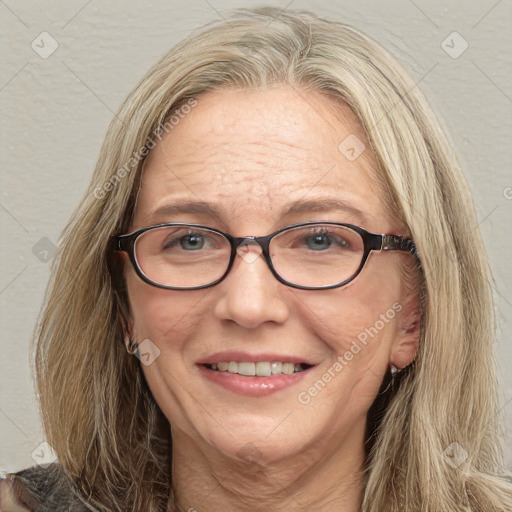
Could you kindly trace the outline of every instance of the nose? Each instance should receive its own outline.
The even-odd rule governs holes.
[[[289,307],[281,295],[283,285],[273,276],[263,256],[261,248],[257,243],[243,244],[237,248],[237,256],[228,275],[217,287],[220,293],[220,298],[216,303],[214,309],[215,316],[220,320],[228,320],[236,323],[244,328],[253,329],[265,323],[270,322],[280,324],[285,322],[289,316]]]

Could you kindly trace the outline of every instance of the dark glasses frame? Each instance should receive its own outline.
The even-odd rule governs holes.
[[[140,278],[146,283],[160,288],[174,290],[192,290],[208,288],[217,284],[226,278],[233,265],[238,249],[241,245],[259,245],[269,268],[274,276],[279,282],[297,289],[311,290],[330,289],[344,286],[355,279],[361,272],[365,265],[370,253],[374,251],[388,251],[395,250],[404,251],[412,254],[418,259],[416,247],[412,238],[389,234],[375,234],[355,225],[335,222],[310,222],[294,224],[280,229],[266,236],[258,236],[235,237],[218,229],[198,224],[193,224],[176,222],[160,224],[143,228],[128,234],[120,235],[115,237],[115,249],[127,253],[133,267]],[[147,231],[159,228],[172,226],[181,227],[187,227],[204,229],[218,234],[227,239],[231,246],[230,260],[224,274],[214,281],[204,285],[187,287],[177,287],[163,284],[153,281],[144,274],[137,260],[135,253],[135,244],[138,237]],[[281,277],[274,267],[269,251],[269,246],[272,239],[279,234],[292,229],[315,225],[329,225],[347,228],[359,234],[363,241],[364,250],[359,267],[351,276],[343,281],[331,285],[315,286],[302,286],[288,281]]]

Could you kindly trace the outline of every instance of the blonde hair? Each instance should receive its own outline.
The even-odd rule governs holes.
[[[138,360],[127,354],[123,342],[128,305],[121,272],[113,251],[112,236],[125,232],[130,222],[144,156],[173,114],[206,91],[221,87],[262,88],[279,83],[317,91],[348,104],[360,120],[386,187],[388,208],[415,238],[423,275],[421,337],[415,364],[403,375],[399,387],[368,434],[373,446],[368,455],[363,510],[367,512],[402,511],[509,511],[512,495],[510,484],[502,475],[504,471],[498,439],[499,423],[493,350],[495,339],[489,268],[468,189],[452,149],[416,84],[388,53],[369,38],[343,23],[324,20],[306,11],[283,11],[269,7],[251,10],[239,9],[226,21],[213,23],[180,43],[153,66],[119,109],[108,130],[89,190],[64,231],[35,339],[35,362],[42,414],[49,443],[57,452],[61,466],[91,507],[116,511],[165,511],[170,494],[170,428],[146,385]],[[461,464],[448,463],[447,453],[457,448]]]

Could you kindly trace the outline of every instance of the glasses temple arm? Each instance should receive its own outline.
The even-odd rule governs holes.
[[[115,237],[114,241],[115,245],[114,244],[115,250],[126,252],[127,252],[129,247],[130,239],[127,237],[121,235],[116,237]]]
[[[382,239],[381,250],[400,250],[412,253],[413,255],[417,256],[416,247],[412,238],[406,238],[394,235],[382,235]]]

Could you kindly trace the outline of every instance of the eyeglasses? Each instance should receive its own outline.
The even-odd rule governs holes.
[[[416,248],[412,239],[395,235],[371,233],[355,225],[331,222],[308,222],[288,226],[266,236],[234,237],[217,229],[197,224],[169,223],[146,227],[129,234],[116,236],[117,250],[127,253],[136,272],[143,281],[157,287],[175,290],[193,290],[212,286],[223,280],[228,274],[238,253],[247,263],[251,262],[262,253],[272,273],[278,281],[291,287],[308,290],[329,289],[343,286],[354,280],[362,270],[371,251],[401,250],[416,255]],[[256,253],[249,249],[256,245]]]

